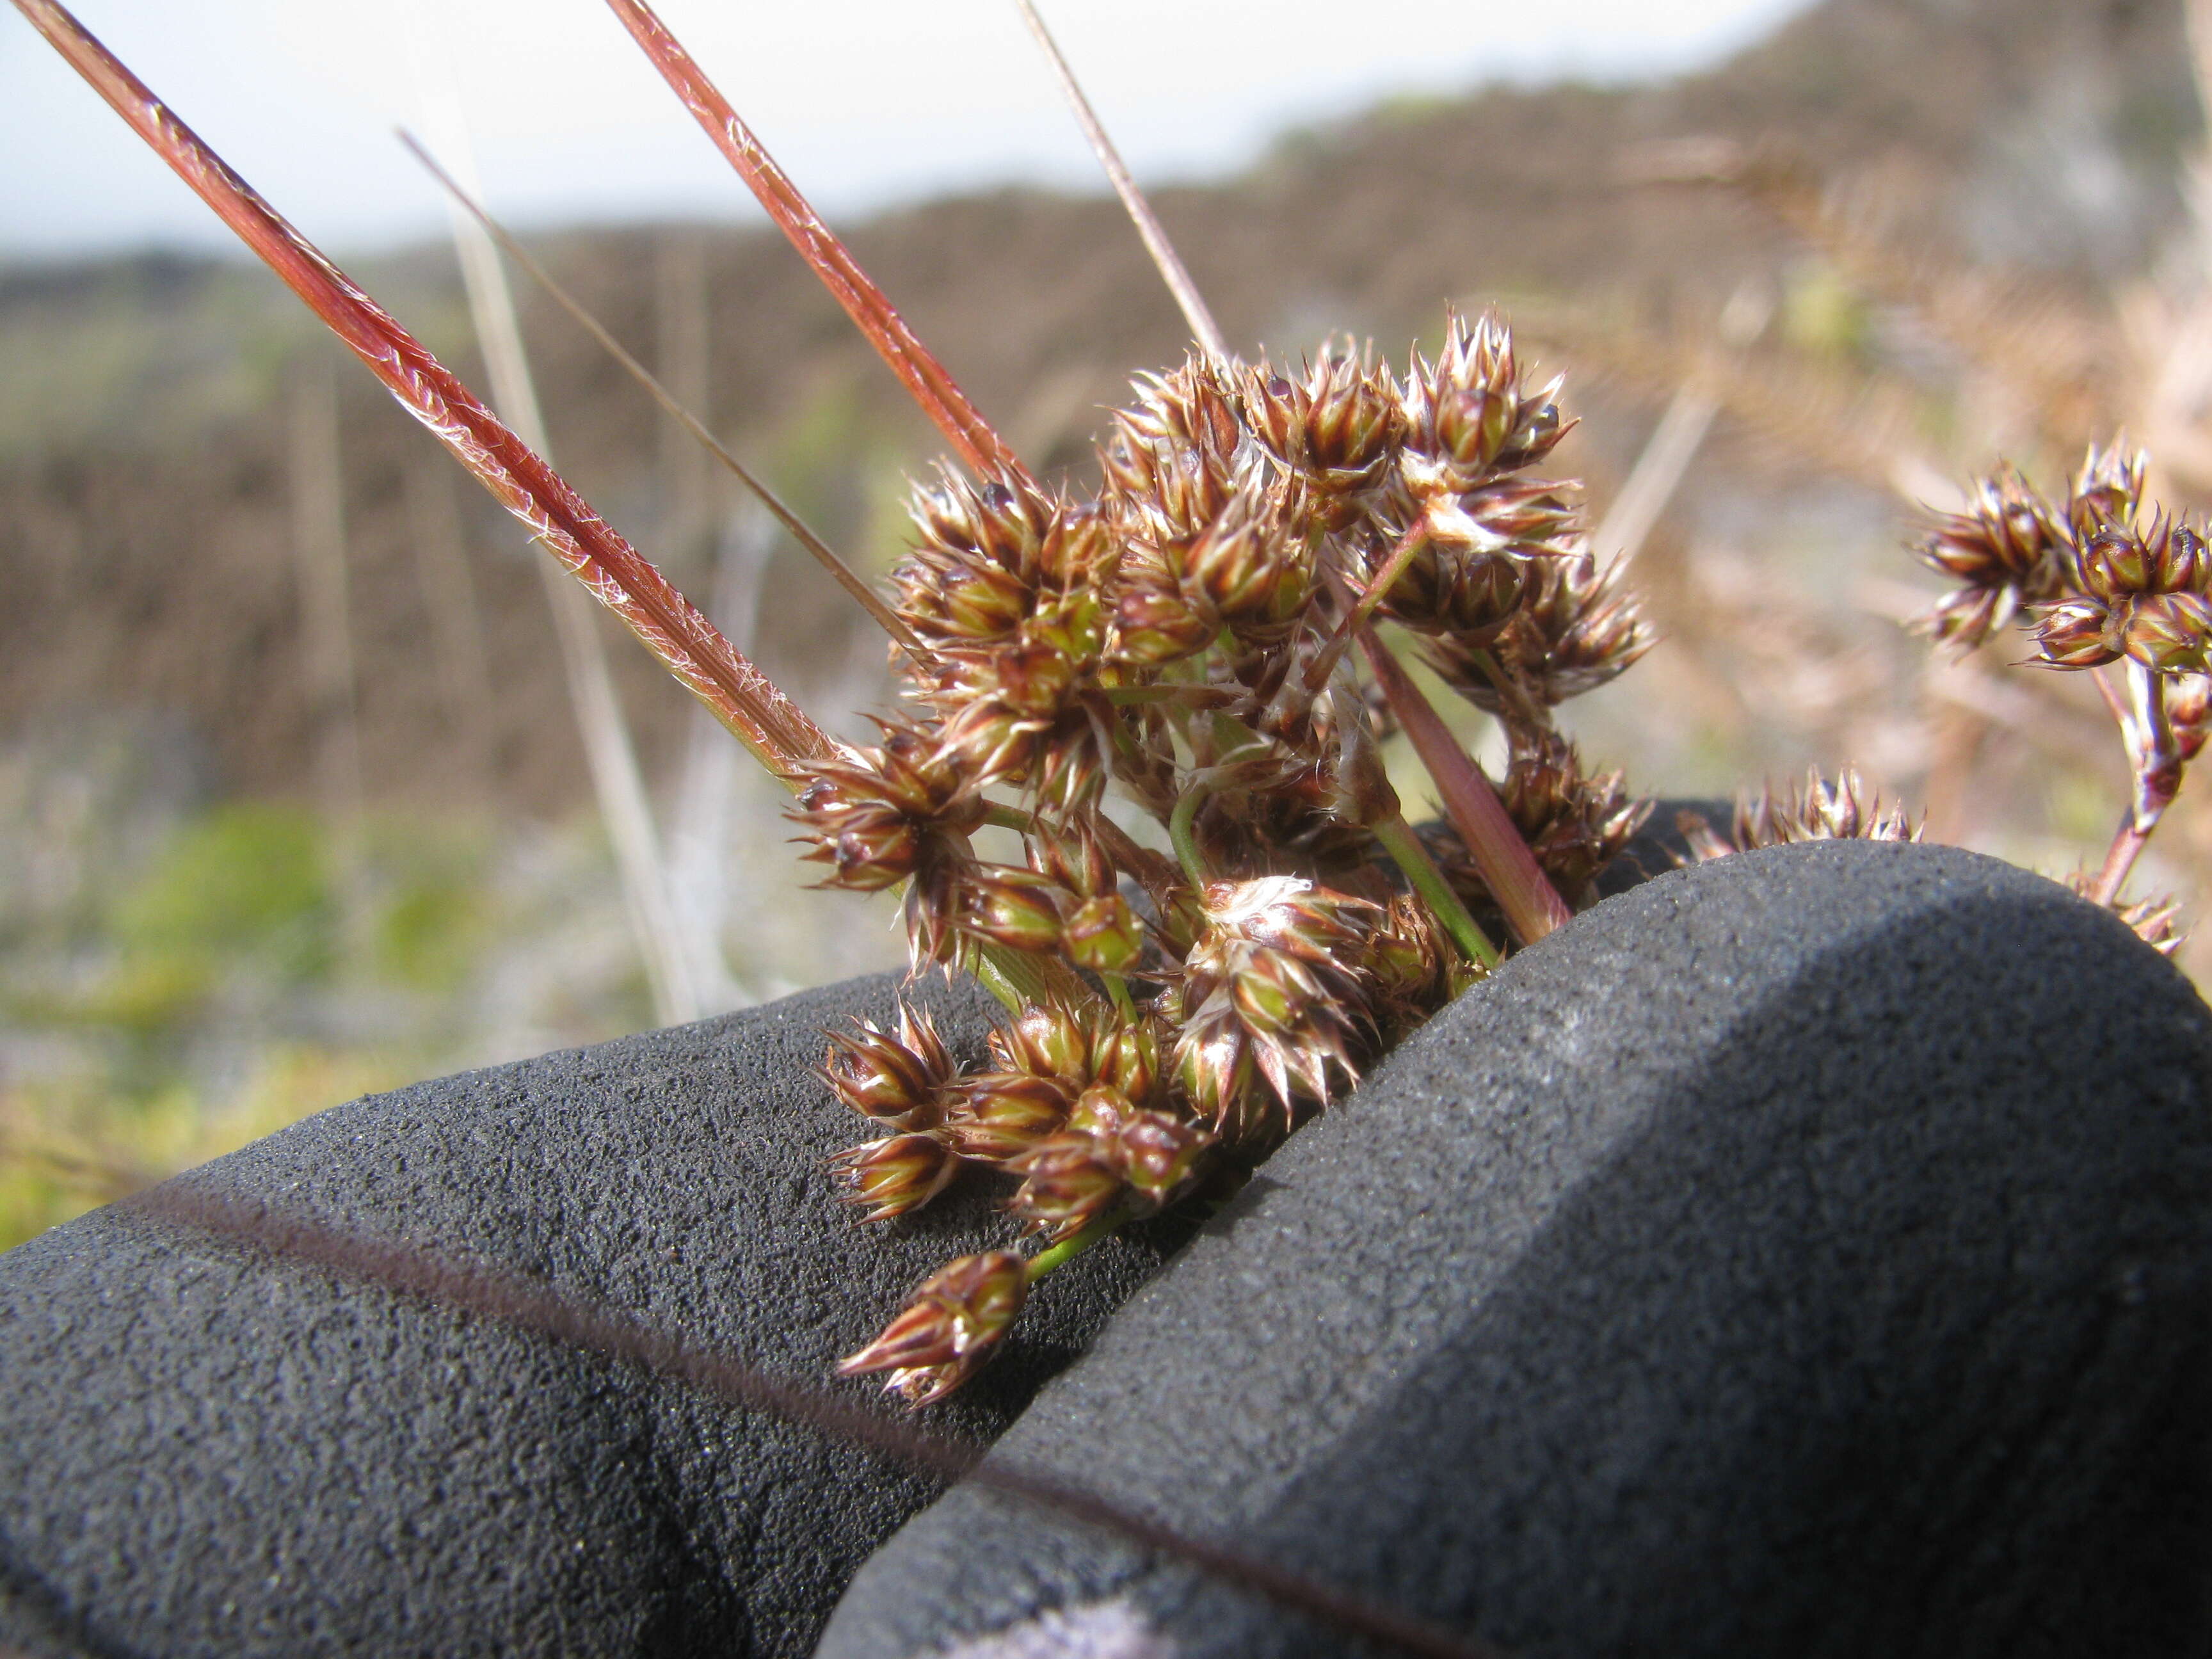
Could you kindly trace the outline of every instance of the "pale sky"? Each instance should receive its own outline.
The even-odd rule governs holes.
[[[423,124],[415,40],[449,71],[464,104],[493,208],[523,225],[659,216],[749,217],[750,200],[599,0],[76,0],[78,16],[312,238],[348,252],[444,233],[436,191],[390,136],[394,125]],[[1455,93],[1494,78],[1633,77],[1712,63],[1805,5],[1807,0],[1042,0],[1042,9],[1134,168],[1147,181],[1219,177],[1249,163],[1283,128],[1344,114],[1397,93]],[[1091,190],[1097,173],[1009,0],[660,0],[657,8],[817,204],[835,215],[1013,179]],[[9,7],[0,5],[0,260],[148,246],[223,247],[228,234]]]

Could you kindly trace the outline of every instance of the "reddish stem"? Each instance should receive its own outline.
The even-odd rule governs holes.
[[[932,354],[762,145],[757,137],[644,0],[607,0],[617,16],[793,245],[963,459],[980,474],[1030,482],[1018,458]]]
[[[1463,841],[1484,883],[1502,909],[1516,940],[1531,945],[1571,919],[1571,912],[1549,881],[1481,769],[1464,751],[1418,686],[1370,628],[1362,627],[1359,638],[1388,702],[1437,787],[1443,810]]]
[[[774,771],[789,777],[811,757],[832,752],[832,742],[549,466],[519,440],[448,370],[250,187],[64,8],[52,0],[15,0],[18,9],[115,110],[506,507]]]
[[[2132,867],[2174,798],[2181,781],[2183,763],[2166,707],[2166,682],[2160,674],[2130,660],[2125,665],[2126,692],[2123,699],[2100,669],[2096,679],[2120,723],[2133,774],[2134,799],[2110,847],[2089,896],[2095,902],[2109,906],[2116,903]]]

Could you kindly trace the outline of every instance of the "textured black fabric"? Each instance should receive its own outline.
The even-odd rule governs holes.
[[[444,1310],[121,1208],[87,1215],[0,1257],[0,1641],[35,1651],[158,1655],[804,1654],[854,1565],[938,1487],[877,1456],[484,1319]],[[994,1182],[975,1176],[918,1217],[861,1228],[834,1198],[823,1159],[867,1130],[808,1073],[823,1054],[820,1028],[890,1011],[894,980],[879,977],[716,1020],[410,1088],[330,1110],[181,1179],[381,1238],[403,1240],[529,1274],[784,1376],[866,1401],[874,1389],[829,1376],[944,1258],[1008,1239]],[[1156,1238],[1115,1239],[1040,1288],[1005,1359],[930,1424],[969,1437],[995,1434],[1159,1260]],[[924,986],[970,1059],[988,1023],[978,996]]]
[[[2039,878],[1951,848],[1832,842],[1775,849],[1663,876],[1580,917],[1417,1033],[1350,1101],[1301,1133],[1032,1406],[991,1455],[1045,1468],[1194,1533],[1535,1659],[1544,1656],[2131,1656],[2205,1653],[2212,1537],[2206,1285],[2212,1273],[2212,1018],[2184,979],[2109,916]],[[1195,1658],[1370,1651],[1294,1614],[970,1486],[911,1521],[862,1571],[824,1637],[823,1659],[1087,1651]]]

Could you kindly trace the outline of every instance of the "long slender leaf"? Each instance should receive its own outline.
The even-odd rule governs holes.
[[[793,778],[807,758],[833,751],[831,741],[544,462],[502,424],[462,383],[245,182],[67,10],[52,0],[15,0],[18,9],[115,110],[506,507],[664,663],[672,673],[781,777]]]
[[[706,74],[643,0],[607,0],[618,19],[793,246],[964,460],[979,473],[1028,478],[1018,458],[830,230]]]

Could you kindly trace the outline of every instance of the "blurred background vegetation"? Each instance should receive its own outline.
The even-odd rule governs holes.
[[[1903,550],[1915,510],[2005,455],[2057,488],[2087,443],[2122,428],[2153,447],[2166,500],[2192,508],[2212,498],[2212,319],[2202,204],[2203,123],[2181,0],[1826,0],[1719,69],[1666,83],[1509,89],[1382,107],[1352,123],[1288,135],[1249,177],[1162,196],[1161,211],[1235,343],[1294,356],[1334,332],[1373,338],[1390,356],[1439,337],[1445,305],[1503,304],[1583,423],[1559,459],[1589,483],[1601,542],[1630,544],[1666,642],[1629,677],[1574,708],[1584,750],[1649,793],[1713,794],[1848,762],[1929,818],[1929,834],[2059,874],[2100,853],[2125,797],[2121,750],[2087,684],[2018,668],[2018,640],[1940,664],[1899,623],[1936,590]],[[639,1029],[667,1017],[595,804],[548,609],[520,535],[257,269],[169,256],[0,270],[0,1245],[360,1091]],[[938,446],[813,280],[769,234],[666,225],[533,238],[556,273],[860,566],[880,573],[898,554],[903,488]],[[1011,191],[931,204],[848,228],[859,256],[1040,471],[1082,481],[1100,417],[1136,370],[1178,360],[1184,333],[1116,210],[1103,200]],[[525,336],[567,474],[824,723],[857,738],[888,695],[878,639],[549,301],[523,293]],[[615,681],[658,818],[659,854],[696,1011],[709,1013],[898,960],[889,906],[802,890],[773,788],[626,640],[613,641]],[[428,249],[359,262],[366,285],[473,383],[483,380],[453,258]],[[2212,821],[2201,781],[2185,790],[2135,889],[2174,892],[2194,919],[2212,896]],[[2182,956],[2199,978],[2212,966],[2209,932]]]

